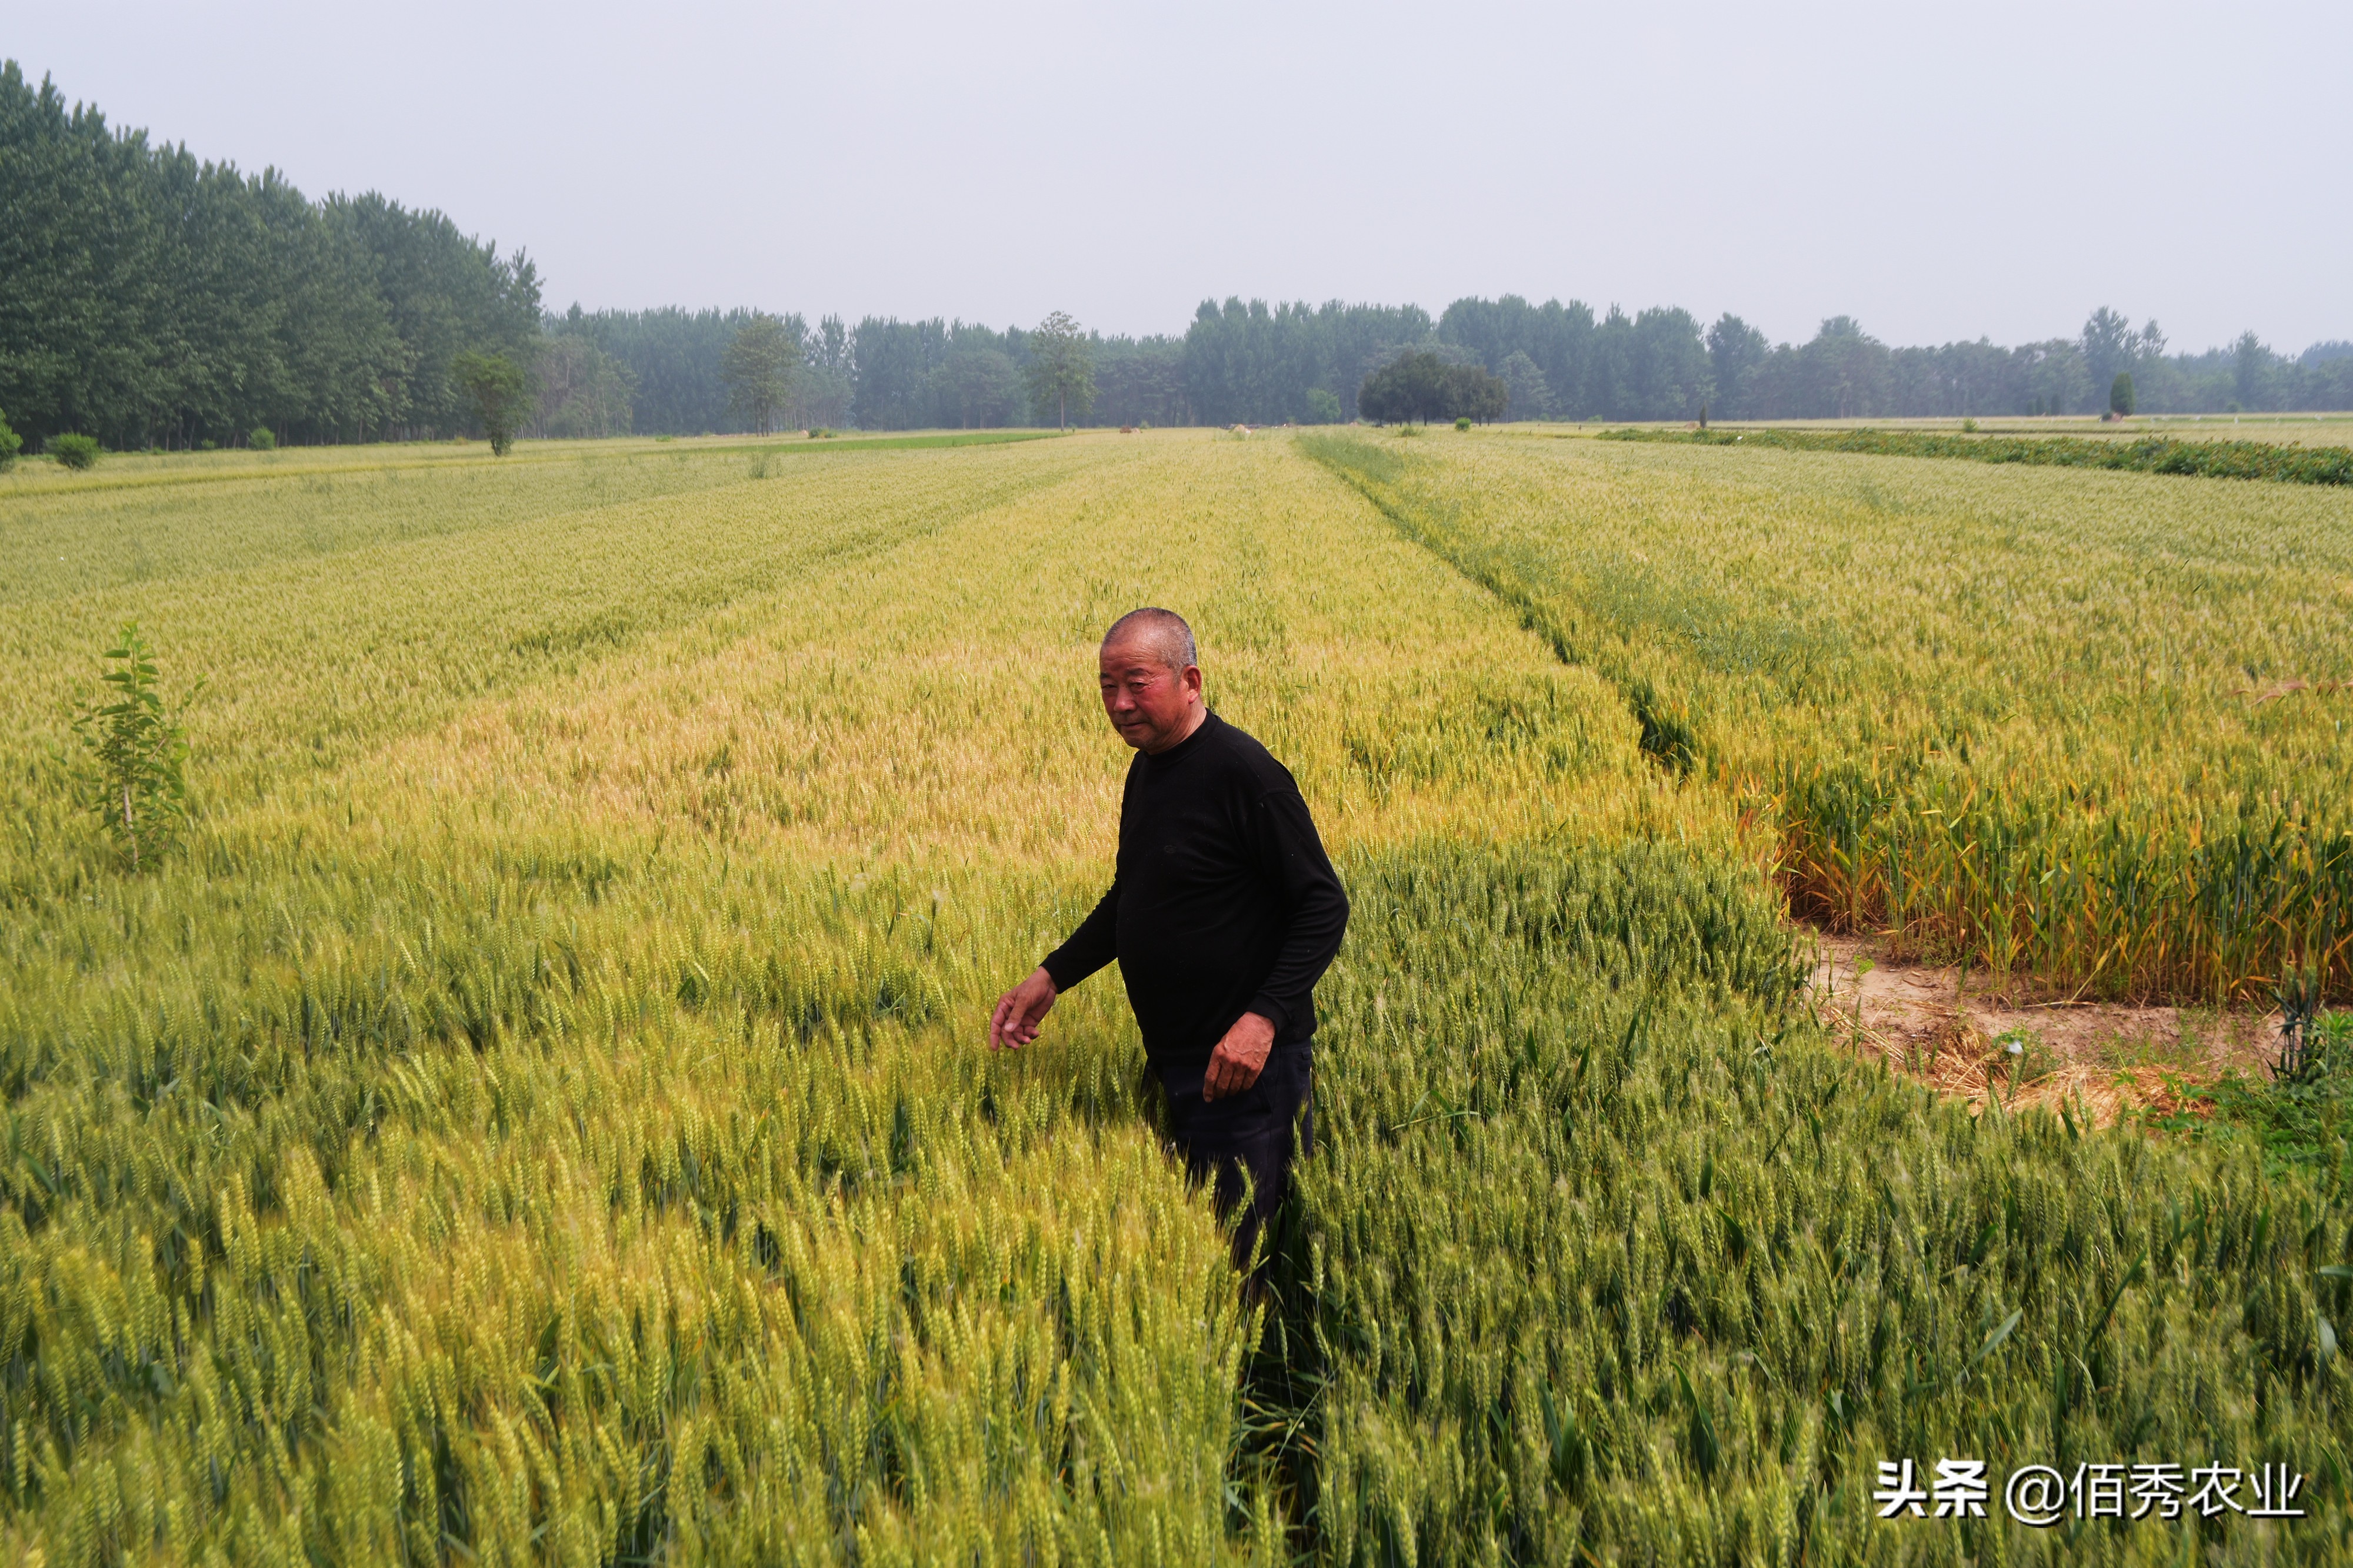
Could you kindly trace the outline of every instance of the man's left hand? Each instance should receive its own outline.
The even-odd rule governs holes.
[[[1203,1083],[1203,1099],[1207,1101],[1246,1092],[1254,1085],[1268,1060],[1276,1033],[1272,1021],[1259,1014],[1246,1012],[1230,1026],[1213,1051]]]

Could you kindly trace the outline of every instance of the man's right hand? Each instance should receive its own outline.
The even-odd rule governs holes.
[[[1042,1019],[1054,1004],[1058,992],[1050,976],[1042,965],[998,999],[991,1017],[989,1048],[1018,1048],[1036,1040]]]

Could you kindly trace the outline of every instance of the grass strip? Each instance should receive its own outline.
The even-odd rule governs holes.
[[[1832,451],[2091,468],[2320,485],[2353,484],[2353,448],[2298,447],[2247,441],[2188,441],[2162,436],[2130,441],[2064,437],[2032,437],[1955,436],[1867,429],[1831,432],[1771,429],[1732,431],[1620,428],[1600,433],[1603,439],[1716,446],[1752,445],[1804,451]]]
[[[698,451],[727,450],[747,447],[776,453],[857,450],[925,449],[1014,443],[1052,438],[1066,433],[1059,430],[977,430],[947,434],[849,439],[829,437],[800,438],[779,442],[772,438],[750,439],[726,447],[705,446],[690,448]]]
[[[657,452],[673,439],[626,437],[604,444],[526,442],[509,457],[482,464],[488,447],[478,444],[472,453],[440,443],[394,443],[282,447],[265,458],[207,468],[115,469],[98,475],[27,468],[0,488],[0,501],[18,498],[264,479],[314,478],[361,471],[375,474],[436,471],[466,466],[470,455],[482,467],[501,470],[578,461],[583,454],[636,456]],[[750,451],[775,454],[946,448],[1041,440],[1066,434],[1057,430],[981,430],[935,435],[850,439],[756,437],[670,447],[671,455],[703,457]],[[348,454],[360,461],[327,468],[272,459]],[[368,461],[371,453],[425,447],[425,452],[408,461]],[[108,457],[134,460],[152,454],[128,451]]]

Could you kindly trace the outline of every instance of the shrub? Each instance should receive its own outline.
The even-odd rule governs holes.
[[[1339,424],[1344,416],[1342,403],[1337,395],[1324,388],[1311,388],[1305,395],[1312,422],[1322,424]]]
[[[22,438],[8,426],[4,414],[0,414],[0,471],[5,471],[12,465],[22,447]]]
[[[2119,371],[2115,377],[2110,389],[2109,404],[2111,412],[2120,416],[2130,416],[2136,411],[2136,396],[2134,384],[2129,372]]]
[[[1459,432],[1468,432],[1472,426],[1472,420],[1465,415],[1464,416],[1458,416],[1454,422],[1454,427]]]
[[[472,405],[495,457],[502,458],[510,452],[516,431],[528,413],[530,396],[529,379],[522,368],[503,353],[481,353],[467,350],[452,357],[449,375]]]
[[[254,449],[266,451],[275,449],[278,444],[274,432],[267,426],[258,426],[249,433],[248,443]]]
[[[50,437],[47,444],[47,451],[58,464],[69,469],[86,470],[93,467],[101,452],[100,445],[94,437],[78,434],[65,434]]]

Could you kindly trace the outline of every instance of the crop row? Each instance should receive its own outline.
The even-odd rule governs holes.
[[[1884,931],[1899,948],[2101,995],[2263,996],[2284,973],[2309,968],[2339,995],[2353,985],[2353,759],[2342,734],[2353,651],[2344,618],[2353,562],[2338,494],[2276,487],[2181,487],[2140,477],[1980,469],[1847,456],[1489,440],[1419,455],[1364,439],[1322,437],[1311,447],[1415,538],[1503,599],[1566,660],[1610,679],[1662,770],[1700,781],[1763,828],[1792,906],[1838,929]]]

